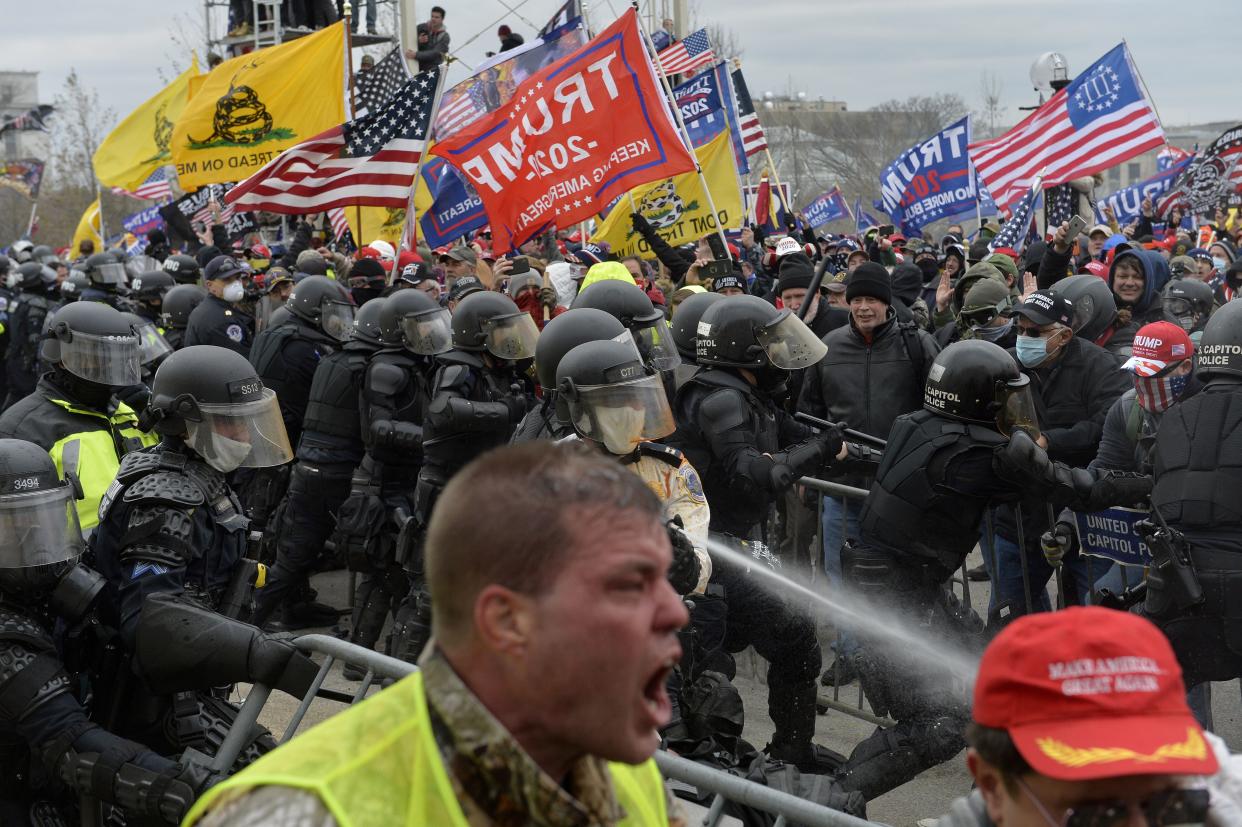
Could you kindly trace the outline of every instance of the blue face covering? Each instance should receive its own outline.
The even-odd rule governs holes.
[[[1028,368],[1034,368],[1043,363],[1048,357],[1047,340],[1043,338],[1038,338],[1022,335],[1018,335],[1016,342],[1016,354],[1020,362]]]

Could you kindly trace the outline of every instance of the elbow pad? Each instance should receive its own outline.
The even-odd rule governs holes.
[[[371,424],[370,433],[373,445],[380,447],[392,448],[403,452],[414,452],[421,449],[422,439],[422,428],[415,424],[404,422],[396,422],[389,420],[377,420]]]

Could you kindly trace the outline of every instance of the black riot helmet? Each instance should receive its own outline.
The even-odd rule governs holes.
[[[502,360],[514,361],[533,357],[539,333],[532,317],[522,310],[506,295],[488,290],[469,294],[459,302],[452,315],[452,344],[458,349],[477,352],[485,351]]]
[[[165,293],[162,304],[162,323],[166,328],[179,329],[185,329],[188,323],[188,319],[193,309],[207,297],[208,293],[204,288],[193,284],[179,284]]]
[[[1176,279],[1169,282],[1164,289],[1162,303],[1162,310],[1165,320],[1177,325],[1188,333],[1202,329],[1211,314],[1215,299],[1214,291],[1208,284],[1197,279]]]
[[[819,363],[828,349],[801,320],[788,309],[778,309],[758,296],[728,296],[707,308],[696,327],[698,334],[696,349],[698,365],[761,369],[770,365],[783,370],[797,370]]]
[[[62,299],[66,303],[75,301],[80,297],[82,293],[89,285],[89,280],[83,272],[75,269],[71,271],[64,281],[61,283],[59,288]]]
[[[1034,439],[1038,438],[1039,432],[1029,378],[1020,371],[1014,358],[1004,349],[993,343],[977,339],[968,339],[951,344],[937,355],[930,368],[925,386],[924,409],[953,419],[996,427],[1006,436],[1016,429],[1024,430]]]
[[[130,297],[156,308],[165,296],[177,283],[171,274],[165,271],[156,269],[143,272],[136,276],[130,283]]]
[[[36,245],[31,251],[32,260],[38,263],[45,264],[51,264],[57,260],[55,253],[51,247],[47,245]]]
[[[285,304],[294,315],[312,325],[337,341],[346,341],[352,333],[355,311],[353,301],[348,291],[339,283],[324,276],[309,276],[296,283]]]
[[[46,295],[56,289],[57,274],[52,268],[37,261],[30,261],[20,265],[15,272],[10,275],[10,287],[28,293]]]
[[[383,299],[379,319],[383,344],[394,347],[402,346],[414,353],[428,356],[445,352],[453,347],[452,314],[435,300],[421,290],[404,289],[395,292]]]
[[[137,314],[129,312],[122,312],[123,316],[129,321],[139,339],[139,356],[141,365],[145,368],[151,369],[162,361],[173,349],[153,322]]]
[[[1062,279],[1054,283],[1051,289],[1071,302],[1074,308],[1074,316],[1071,328],[1076,336],[1094,342],[1113,324],[1119,312],[1113,294],[1106,281],[1091,274],[1079,274]]]
[[[382,344],[381,327],[380,319],[385,299],[372,299],[359,307],[355,316],[352,339],[376,346]]]
[[[49,454],[39,446],[23,440],[0,438],[0,590],[18,599],[26,599],[50,591],[77,562],[84,550],[75,501],[74,485],[68,480],[62,481]]]
[[[573,308],[550,320],[540,333],[534,356],[536,373],[540,386],[546,390],[553,390],[556,385],[557,370],[561,360],[569,351],[586,342],[611,339],[632,342],[632,338],[622,323],[610,314],[596,308]]]
[[[92,284],[102,289],[113,290],[119,286],[125,286],[127,279],[127,271],[125,265],[116,258],[110,250],[91,255],[82,265],[84,271]]]
[[[672,337],[682,360],[692,364],[696,364],[697,327],[702,316],[710,306],[725,298],[722,294],[711,292],[693,293],[677,306],[672,321]]]
[[[140,350],[138,336],[126,316],[106,303],[78,301],[60,308],[49,318],[47,331],[39,354],[44,361],[61,367],[74,376],[98,385],[121,387],[137,384],[140,380]]]
[[[285,464],[293,457],[275,393],[265,386],[248,360],[235,351],[213,345],[193,345],[170,354],[156,371],[144,423],[162,434],[182,437],[187,445],[216,470],[226,474],[240,467],[269,467]]]
[[[1236,381],[1242,378],[1242,301],[1230,301],[1214,312],[1209,319],[1203,331],[1197,351],[1197,371],[1202,378],[1217,380],[1223,379]]]
[[[674,432],[676,426],[663,384],[658,374],[644,364],[632,342],[604,341],[587,342],[573,348],[560,360],[556,376],[558,398],[567,401],[569,420],[580,437],[601,443],[613,454],[626,455],[633,451],[640,441],[658,439]]]
[[[587,286],[574,299],[571,308],[593,308],[605,311],[621,322],[631,333],[644,360],[656,370],[670,370],[676,367],[680,360],[663,312],[655,307],[644,291],[631,281],[605,280]]]
[[[178,254],[167,257],[163,262],[162,269],[171,275],[178,284],[198,284],[202,274],[201,266],[193,256]]]

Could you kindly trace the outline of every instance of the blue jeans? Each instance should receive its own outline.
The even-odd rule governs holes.
[[[1015,615],[1051,609],[1046,586],[1055,571],[1039,551],[1027,554],[1026,569],[1034,608],[1026,607],[1022,560],[1017,543],[998,535],[994,539],[996,571],[992,572],[993,587],[989,608],[989,613],[998,605],[1009,602]],[[1089,603],[1091,584],[1103,577],[1113,565],[1110,561],[1077,554],[1065,558],[1063,567],[1076,593],[1079,604],[1084,605]]]
[[[862,504],[861,500],[849,500],[825,496],[823,500],[822,528],[824,556],[824,573],[835,588],[843,583],[842,550],[845,539],[858,539],[858,521]],[[836,646],[838,656],[850,656],[857,650],[859,645],[856,636],[844,629],[838,630],[840,634],[840,643]]]

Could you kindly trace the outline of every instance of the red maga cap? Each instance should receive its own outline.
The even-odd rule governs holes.
[[[1021,617],[1003,630],[985,650],[975,687],[973,717],[978,724],[1007,731],[1021,754],[1036,772],[1055,779],[1082,780],[1144,774],[1212,775],[1219,766],[1186,702],[1180,667],[1167,639],[1150,621],[1132,614],[1096,607],[1077,607]]]

